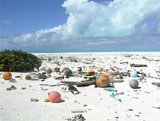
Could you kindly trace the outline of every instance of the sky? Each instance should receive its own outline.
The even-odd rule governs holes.
[[[129,51],[160,51],[160,1],[156,0],[0,0],[0,51],[6,49],[21,49],[25,51]]]

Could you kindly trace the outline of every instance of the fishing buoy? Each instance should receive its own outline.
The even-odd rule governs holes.
[[[98,72],[102,72],[103,70],[103,68],[102,67],[98,67],[97,70]]]
[[[109,85],[109,77],[106,75],[102,74],[100,78],[97,80],[96,81],[96,87],[108,87]]]
[[[51,74],[52,73],[52,69],[50,68],[49,67],[46,71],[47,74]]]
[[[3,77],[5,80],[9,80],[12,79],[12,74],[9,72],[4,72]]]
[[[139,82],[136,80],[131,80],[129,84],[131,88],[135,89],[138,88]]]
[[[95,71],[94,73],[93,69],[87,69],[86,74],[88,75],[86,76],[90,76],[94,75]]]
[[[61,96],[59,92],[55,91],[51,92],[48,93],[48,98],[49,102],[56,103],[60,102],[61,100]]]
[[[27,74],[25,77],[26,80],[31,80],[32,79],[30,74]]]
[[[61,71],[68,77],[72,76],[72,71],[68,68],[66,67]]]

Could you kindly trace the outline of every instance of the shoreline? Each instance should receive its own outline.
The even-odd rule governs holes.
[[[42,55],[49,56],[77,56],[79,55],[86,56],[88,55],[93,56],[91,55],[96,56],[103,56],[107,55],[112,56],[112,55],[114,56],[118,55],[119,56],[129,56],[136,55],[145,56],[156,57],[154,56],[158,57],[160,56],[160,52],[69,52],[71,53],[67,52],[69,53],[30,53],[36,55],[36,56],[40,55],[44,56]]]
[[[156,50],[158,51],[54,51],[56,52],[52,51],[54,52],[50,51],[46,52],[47,51],[38,51],[40,52],[36,51],[25,51],[28,53],[160,53],[160,50]]]

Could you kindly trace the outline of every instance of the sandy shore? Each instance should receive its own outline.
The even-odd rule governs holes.
[[[74,95],[69,91],[63,89],[67,88],[66,85],[56,86],[52,87],[48,86],[40,86],[40,84],[56,84],[61,81],[53,78],[59,74],[52,73],[50,78],[45,79],[45,81],[39,80],[26,80],[25,75],[31,72],[22,73],[12,72],[12,76],[15,82],[3,79],[3,72],[0,72],[0,121],[63,121],[68,120],[78,114],[82,114],[86,121],[160,121],[160,109],[156,108],[160,106],[160,87],[156,86],[151,83],[156,82],[160,82],[160,53],[156,52],[144,52],[136,53],[126,52],[128,53],[121,52],[117,53],[111,52],[113,53],[40,53],[34,54],[41,58],[43,62],[39,72],[43,72],[45,69],[59,67],[61,71],[65,67],[69,67],[73,72],[77,71],[77,67],[81,67],[84,72],[89,68],[92,68],[97,73],[97,67],[103,67],[104,69],[108,69],[111,67],[120,72],[134,71],[144,73],[145,75],[143,79],[139,77],[135,78],[138,80],[140,88],[136,89],[132,89],[129,85],[130,80],[134,77],[124,76],[123,78],[124,82],[114,84],[115,91],[112,92],[104,90],[104,88],[97,88],[93,85],[85,87],[76,87],[80,92],[80,94]],[[61,95],[62,100],[60,103],[56,103],[44,102],[44,99],[48,98],[48,92],[52,91],[58,91]],[[76,77],[71,77],[63,80],[80,81],[84,78]],[[144,64],[148,67],[131,67],[131,64]],[[14,90],[6,90],[13,85],[17,88]],[[37,102],[31,101],[32,98],[38,100]],[[110,96],[113,92],[116,96],[114,97]],[[73,113],[73,111],[81,111],[78,113]]]

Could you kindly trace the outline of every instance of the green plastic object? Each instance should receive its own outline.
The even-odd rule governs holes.
[[[117,101],[122,102],[122,100],[121,99],[117,99]]]

